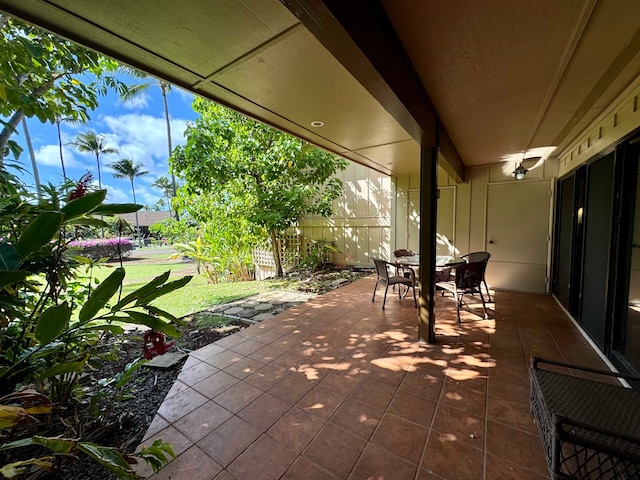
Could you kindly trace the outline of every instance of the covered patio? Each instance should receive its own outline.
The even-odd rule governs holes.
[[[151,479],[186,478],[191,480],[358,479],[526,479],[549,478],[542,448],[528,405],[528,362],[531,355],[600,367],[605,365],[551,296],[496,291],[489,321],[467,310],[458,325],[452,297],[436,297],[436,344],[417,341],[418,314],[411,300],[390,297],[384,312],[379,301],[370,302],[374,281],[370,276],[303,304],[192,353],[149,429],[144,444],[158,437],[173,444],[177,458]]]

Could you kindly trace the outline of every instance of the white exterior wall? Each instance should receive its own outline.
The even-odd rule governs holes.
[[[296,231],[302,234],[302,244],[307,245],[313,240],[324,240],[333,241],[335,246],[340,253],[334,253],[332,257],[333,263],[346,265],[373,266],[372,257],[389,258],[390,252],[391,218],[391,180],[389,176],[350,161],[347,169],[337,175],[343,181],[343,197],[334,202],[334,215],[328,218],[318,217],[307,217],[299,222]]]
[[[488,251],[493,254],[487,270],[487,282],[495,288],[523,291],[547,292],[550,265],[554,180],[557,175],[557,159],[551,158],[532,167],[523,181],[515,181],[512,172],[516,166],[512,161],[476,167],[467,169],[468,181],[462,184],[455,184],[442,169],[438,169],[439,200],[438,205],[438,232],[437,255],[461,255],[476,251]],[[409,233],[419,225],[419,216],[413,212],[412,191],[419,186],[419,174],[393,177],[395,215],[392,249],[405,248],[416,250],[420,247]]]
[[[515,181],[512,174],[518,162],[511,161],[467,168],[467,183],[455,184],[440,167],[437,174],[440,197],[438,208],[438,255],[461,254],[476,251],[493,252],[487,271],[487,280],[493,287],[520,291],[549,292],[549,283],[556,179],[580,165],[640,126],[640,78],[595,121],[558,154],[534,165],[525,162],[529,171],[523,181]],[[419,250],[419,205],[420,173],[390,177],[351,162],[346,171],[340,174],[344,184],[344,197],[336,202],[334,216],[330,218],[306,218],[300,222],[298,231],[303,234],[303,244],[314,240],[333,240],[341,254],[334,254],[333,263],[372,266],[371,256],[391,259],[393,251],[400,248]],[[528,231],[534,221],[538,223],[536,231]]]

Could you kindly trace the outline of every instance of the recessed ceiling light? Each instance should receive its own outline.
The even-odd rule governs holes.
[[[318,128],[324,126],[324,122],[320,121],[312,121],[310,125],[315,128]]]

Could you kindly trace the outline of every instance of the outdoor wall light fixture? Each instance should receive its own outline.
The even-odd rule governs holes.
[[[529,169],[525,168],[524,165],[525,160],[535,163],[529,163],[529,165],[535,167],[542,157],[538,156],[525,158],[526,151],[524,151],[522,155],[522,159],[520,163],[517,168],[512,172],[516,180],[522,180],[529,171]]]
[[[312,127],[317,128],[324,126],[324,122],[320,121],[312,121],[310,124]]]
[[[528,172],[527,168],[526,170],[523,166],[521,162],[520,165],[515,169],[513,173],[515,177],[516,180],[522,180]]]

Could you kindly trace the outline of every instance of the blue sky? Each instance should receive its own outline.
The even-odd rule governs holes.
[[[119,180],[114,178],[108,164],[124,158],[130,158],[143,165],[150,174],[135,179],[137,202],[146,205],[154,205],[162,196],[162,192],[150,185],[161,176],[168,176],[168,149],[164,109],[160,89],[154,83],[144,94],[126,103],[121,102],[115,93],[99,98],[100,106],[90,114],[91,120],[86,124],[62,123],[61,128],[63,147],[63,154],[67,176],[77,180],[88,171],[93,173],[97,186],[97,168],[94,154],[80,153],[68,144],[80,133],[92,130],[105,136],[107,145],[119,149],[119,154],[105,155],[100,158],[103,187],[108,189],[108,202],[133,202],[129,179]],[[42,184],[49,182],[57,185],[63,182],[56,124],[42,124],[36,117],[27,120]],[[173,147],[184,143],[184,132],[188,121],[194,121],[196,116],[191,107],[193,95],[174,86],[167,95],[170,115]],[[31,162],[24,137],[23,129],[20,125],[12,137],[25,149],[19,160],[28,172],[21,177],[29,186],[34,184]],[[128,83],[135,83],[141,80],[122,78]]]

